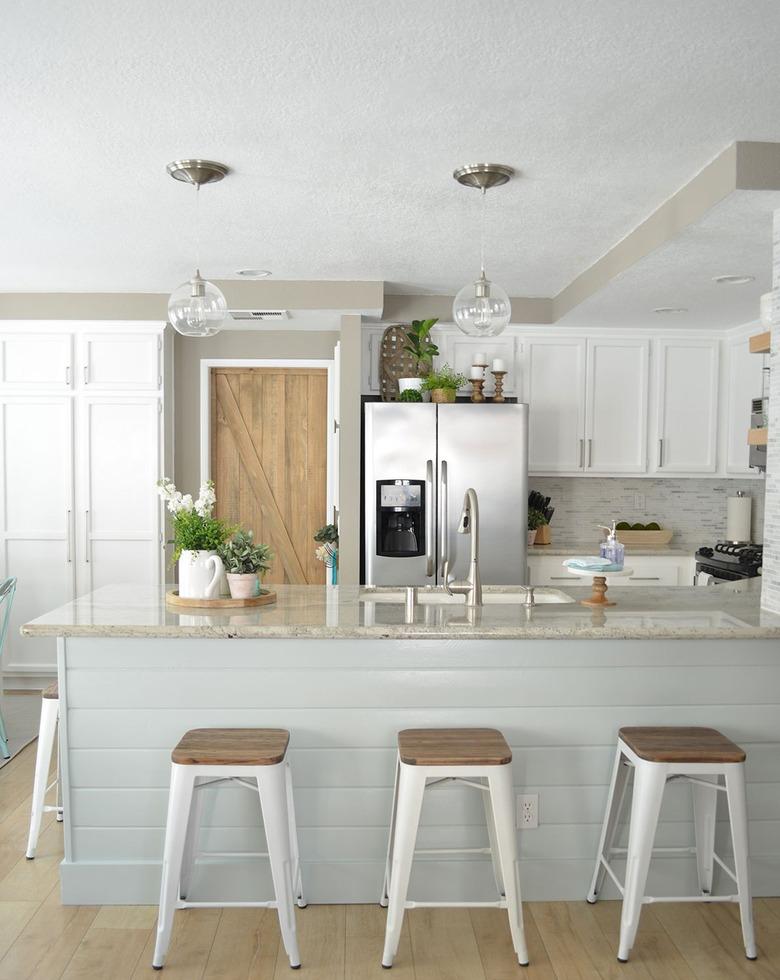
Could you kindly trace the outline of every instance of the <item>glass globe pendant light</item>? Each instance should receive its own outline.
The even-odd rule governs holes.
[[[192,278],[173,291],[168,302],[168,319],[175,330],[182,335],[192,337],[205,337],[212,336],[219,332],[226,318],[228,306],[224,294],[214,284],[203,279],[200,273],[200,231],[199,194],[201,185],[222,180],[229,171],[225,165],[211,161],[199,160],[178,160],[167,165],[167,171],[174,179],[195,185],[196,195],[196,270]]]
[[[504,185],[514,174],[514,168],[498,164],[476,164],[454,170],[453,176],[460,184],[480,190],[482,199],[481,234],[481,274],[475,281],[464,286],[456,295],[453,304],[453,320],[465,335],[476,337],[486,337],[499,335],[509,323],[511,315],[511,304],[508,295],[503,288],[486,278],[484,257],[485,239],[486,194],[489,188]]]

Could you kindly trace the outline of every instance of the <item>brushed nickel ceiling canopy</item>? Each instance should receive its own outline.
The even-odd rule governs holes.
[[[462,185],[479,189],[483,191],[507,183],[515,174],[515,170],[510,166],[492,163],[482,163],[464,166],[455,170],[452,176]]]
[[[219,162],[199,159],[185,159],[173,161],[167,165],[166,170],[174,179],[197,186],[220,181],[229,173],[229,167]]]

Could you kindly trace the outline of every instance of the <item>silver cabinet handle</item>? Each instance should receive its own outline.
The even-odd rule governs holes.
[[[550,576],[549,581],[567,581],[573,584],[573,577],[570,575],[566,576]]]
[[[588,438],[588,461],[587,465],[590,469],[592,465],[592,442],[593,442],[592,438]]]
[[[579,441],[579,467],[580,469],[584,468],[584,439],[580,438]]]
[[[85,562],[89,564],[90,560],[89,553],[90,555],[89,514],[89,510],[85,510]]]
[[[425,513],[426,571],[426,577],[432,577],[434,573],[434,544],[433,495],[434,491],[433,484],[433,460],[429,459],[426,463],[425,491],[426,495]]]
[[[83,377],[84,383],[85,385],[89,383],[89,376],[88,378],[89,371],[88,366],[86,363],[83,368]]]
[[[660,576],[648,577],[643,577],[631,576],[631,581],[635,582],[640,581],[660,581]]]
[[[71,519],[72,513],[69,508],[66,512],[66,523],[67,545],[67,563],[72,563],[72,532]]]
[[[65,382],[68,387],[71,383],[70,374],[70,366],[66,364],[65,371]]]
[[[448,465],[446,460],[442,460],[440,464],[439,491],[439,512],[440,534],[440,565],[443,575],[449,559],[448,552],[448,530],[447,526],[448,508]]]
[[[663,442],[664,442],[663,438],[659,438],[659,448],[658,463],[659,469],[663,464]]]

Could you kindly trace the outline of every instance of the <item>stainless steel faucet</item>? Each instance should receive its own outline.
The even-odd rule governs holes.
[[[466,581],[449,583],[449,559],[445,562],[444,571],[444,584],[449,595],[462,594],[466,597],[466,606],[483,606],[481,579],[479,569],[479,515],[477,493],[472,487],[465,491],[463,507],[458,528],[458,533],[470,535],[470,558],[468,575]]]

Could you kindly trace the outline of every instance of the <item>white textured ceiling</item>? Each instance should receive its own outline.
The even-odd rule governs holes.
[[[456,186],[449,175],[455,165],[487,159],[517,166],[524,176],[488,196],[493,216],[487,271],[514,295],[553,296],[733,140],[780,141],[780,12],[776,0],[664,0],[641,4],[617,0],[490,0],[330,0],[326,2],[238,0],[228,3],[27,0],[4,5],[0,35],[0,131],[3,135],[4,178],[0,191],[0,290],[167,291],[191,272],[192,190],[166,177],[164,166],[172,158],[195,154],[223,161],[236,170],[225,182],[203,190],[203,272],[216,279],[243,267],[269,267],[278,278],[384,279],[397,291],[453,292],[475,273],[478,194]]]

